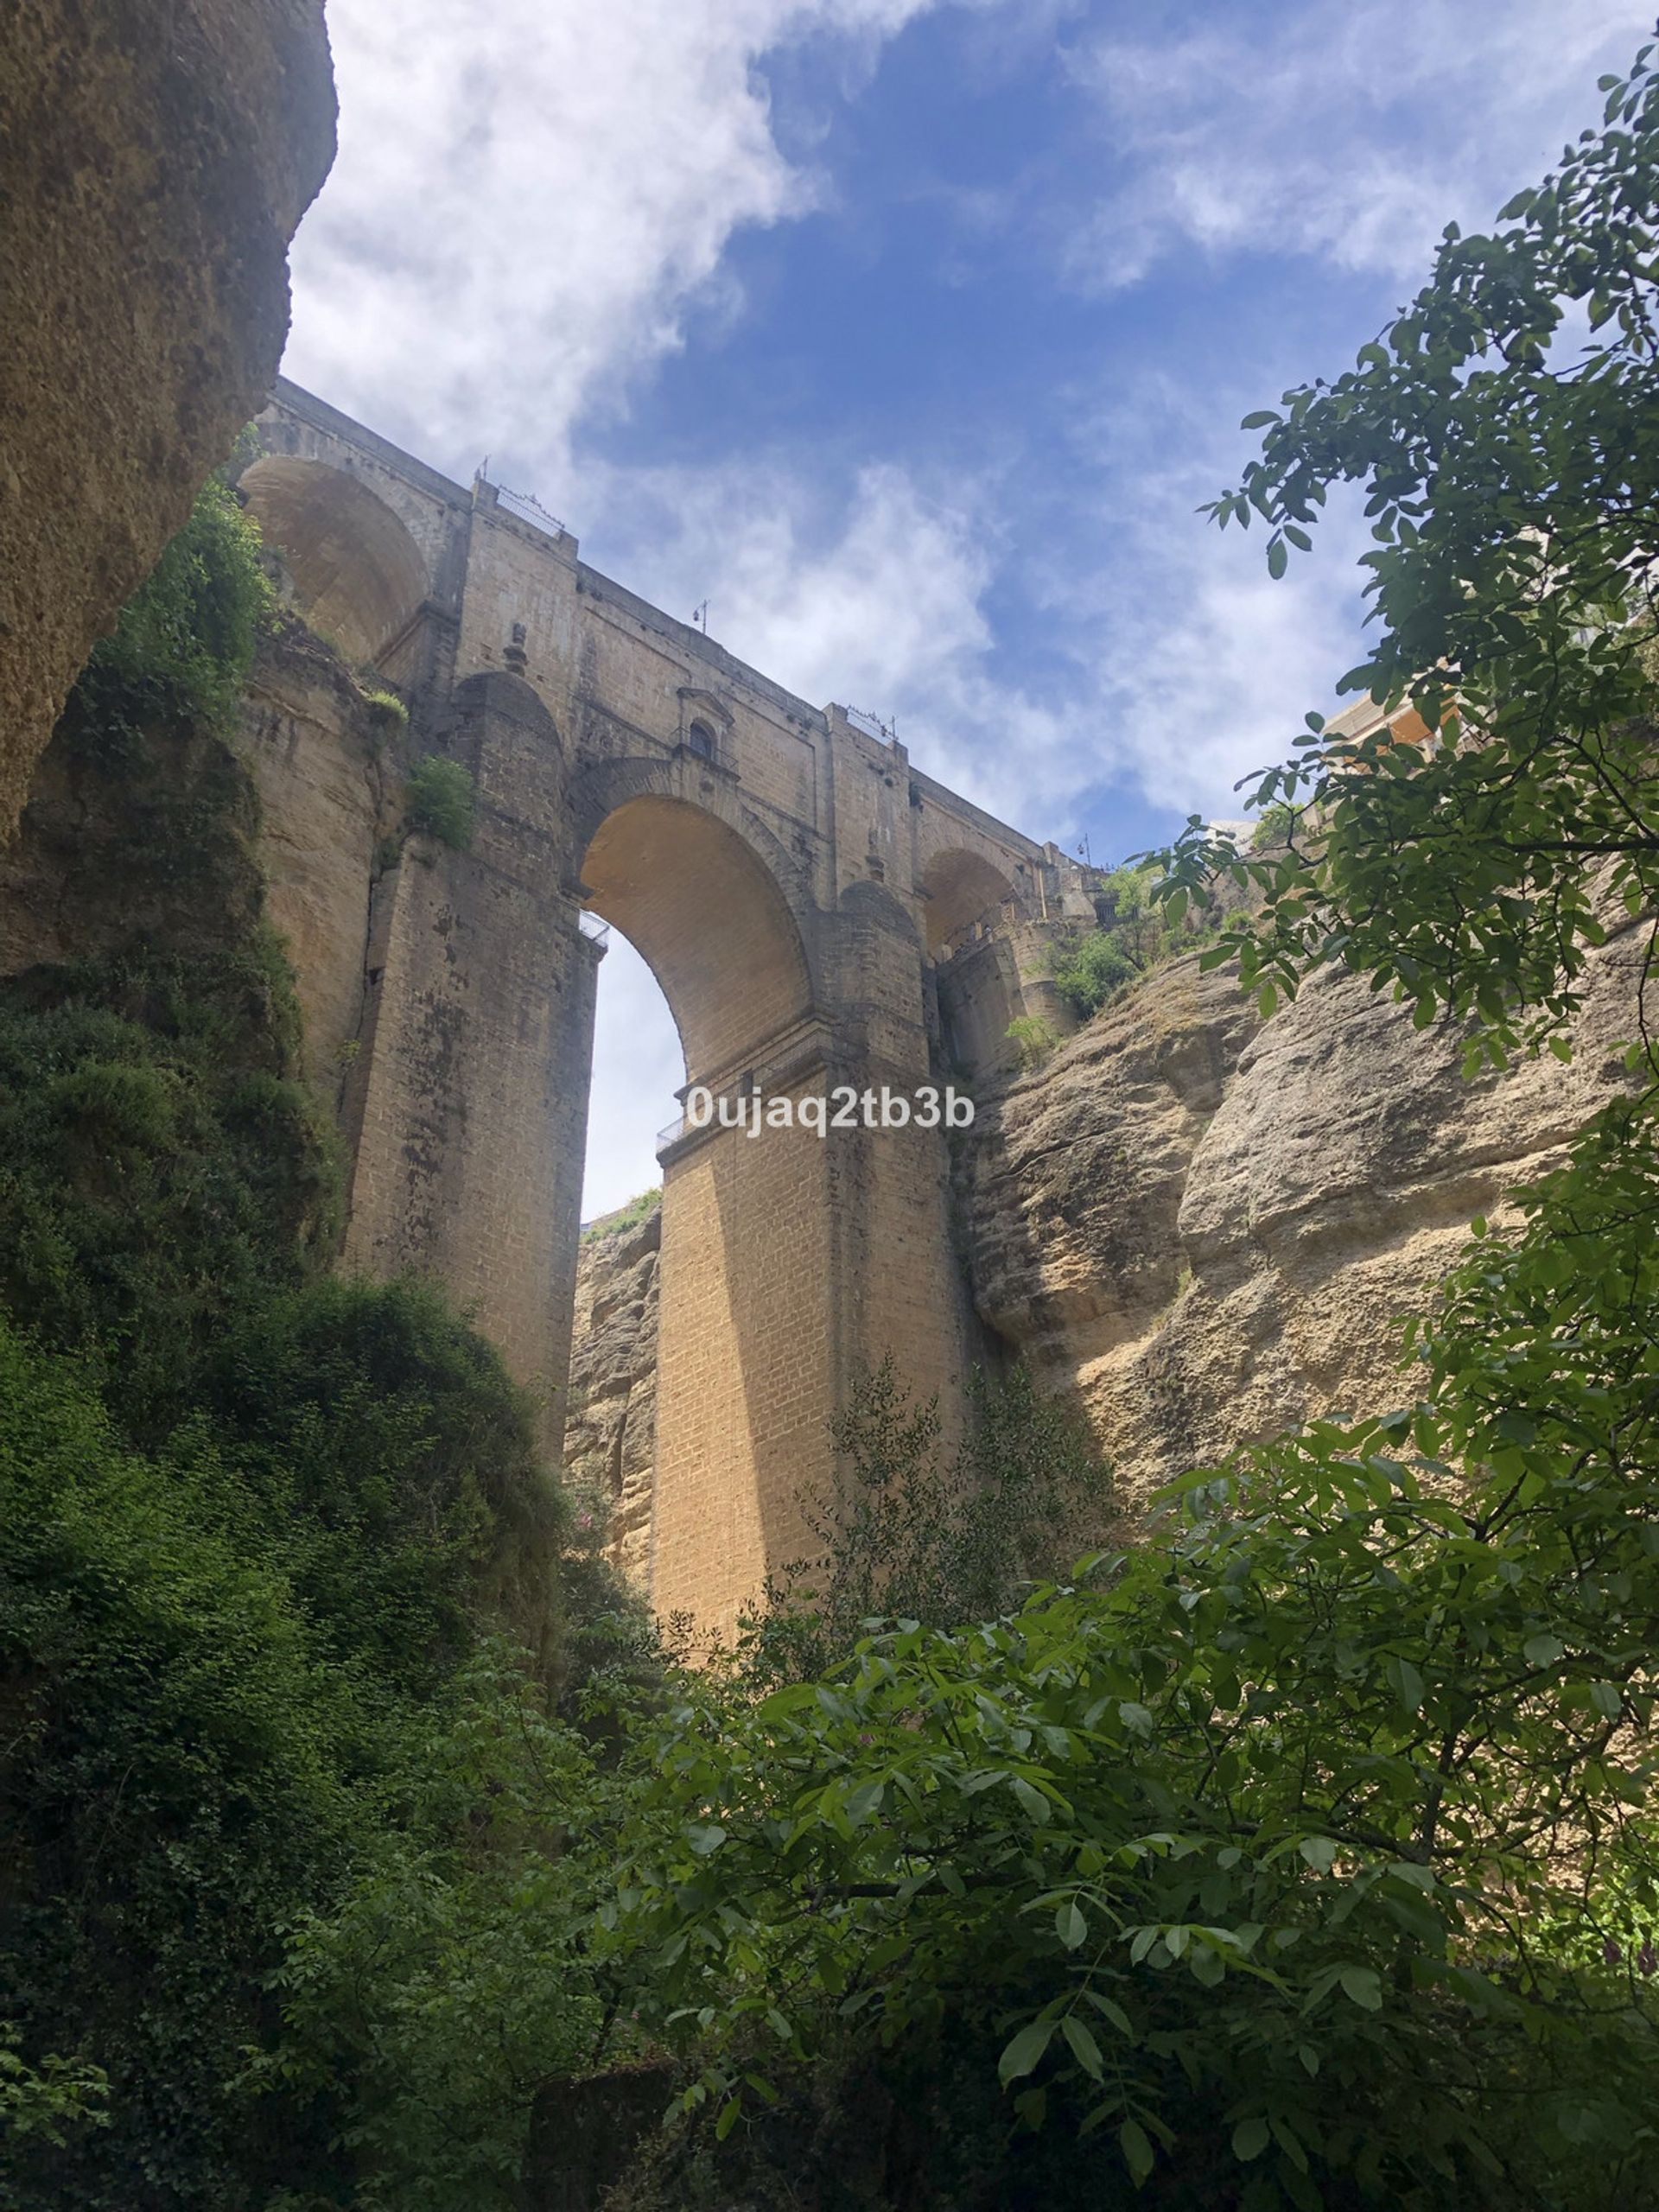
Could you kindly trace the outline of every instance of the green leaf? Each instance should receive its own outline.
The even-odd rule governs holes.
[[[1011,1777],[1011,1788],[1022,1808],[1035,1825],[1046,1826],[1052,1820],[1052,1808],[1046,1796],[1021,1777]]]
[[[1057,1909],[1055,1919],[1056,1931],[1061,1944],[1069,1950],[1074,1950],[1081,1946],[1087,1936],[1087,1922],[1075,1899],[1068,1898],[1062,1901]]]
[[[1270,2125],[1265,2117],[1255,2115],[1239,2122],[1233,2130],[1232,2147],[1235,2157],[1242,2163],[1250,2163],[1267,2149],[1271,2138]]]
[[[1132,2179],[1137,2188],[1141,2187],[1154,2171],[1155,2158],[1152,2145],[1144,2129],[1138,2121],[1132,2119],[1124,2121],[1119,2130],[1118,2139],[1121,2150]]]
[[[1395,1657],[1390,1661],[1389,1669],[1389,1676],[1402,1707],[1409,1715],[1420,1711],[1424,1701],[1425,1686],[1421,1674],[1414,1664],[1402,1657]]]
[[[1282,578],[1287,570],[1288,556],[1282,537],[1276,534],[1270,539],[1267,550],[1267,564],[1270,576],[1275,580]]]
[[[1341,1987],[1352,2002],[1364,2010],[1375,2012],[1381,2010],[1382,1997],[1380,1977],[1375,1968],[1358,1965],[1351,1965],[1343,1968],[1338,1978]]]
[[[1067,2013],[1061,2021],[1062,2032],[1074,2056],[1090,2078],[1098,2081],[1103,2076],[1103,2061],[1097,2042],[1087,2024],[1072,2013]]]
[[[1096,1989],[1088,1988],[1084,1993],[1084,1997],[1128,2040],[1135,2041],[1135,2032],[1128,2014],[1116,2002]]]
[[[1005,2047],[999,2060],[999,2078],[1003,2087],[1032,2073],[1041,2061],[1055,2032],[1055,2021],[1039,2018],[1020,2029]]]

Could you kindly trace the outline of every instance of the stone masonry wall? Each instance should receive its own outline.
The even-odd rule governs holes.
[[[481,481],[462,488],[292,386],[279,385],[239,483],[251,510],[285,552],[297,602],[407,691],[411,755],[445,754],[473,778],[477,824],[465,852],[410,837],[393,866],[375,866],[366,916],[346,913],[321,864],[294,855],[286,888],[324,1044],[347,1026],[359,943],[363,985],[340,1096],[352,1166],[346,1263],[372,1274],[427,1272],[467,1306],[519,1379],[543,1395],[550,1442],[563,1421],[599,949],[583,931],[584,912],[612,923],[653,967],[679,1028],[689,1082],[787,1097],[888,1087],[905,1095],[931,1078],[938,1015],[928,960],[930,900],[973,884],[1063,909],[1080,870],[912,770],[904,747],[835,706],[817,709],[582,562],[572,535]],[[684,1134],[664,1152],[653,1503],[645,1554],[652,1602],[721,1630],[804,1542],[798,1496],[828,1474],[830,1425],[861,1366],[889,1351],[952,1412],[963,1400],[970,1322],[950,1238],[947,1147],[938,1131],[782,1128]],[[334,810],[340,850],[360,855],[370,825],[357,768],[344,766],[335,790],[290,808],[297,819]],[[305,755],[303,715],[289,705],[270,762],[279,783],[329,781]]]

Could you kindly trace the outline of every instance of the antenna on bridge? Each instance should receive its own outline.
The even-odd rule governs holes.
[[[694,611],[692,616],[693,624],[700,628],[704,635],[708,635],[708,611],[709,602],[706,598]]]

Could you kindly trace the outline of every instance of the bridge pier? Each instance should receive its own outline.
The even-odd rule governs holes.
[[[771,1575],[810,1549],[798,1496],[833,1474],[830,1427],[864,1367],[891,1353],[909,1386],[959,1419],[974,1329],[949,1232],[947,1141],[942,1128],[834,1116],[836,1092],[907,1101],[966,1071],[940,1067],[940,982],[956,944],[1004,906],[1042,924],[1093,920],[1084,871],[913,771],[903,747],[836,708],[817,709],[587,566],[563,526],[481,482],[465,490],[286,383],[259,421],[263,450],[241,479],[249,505],[284,553],[302,606],[409,700],[414,744],[464,765],[476,786],[476,832],[466,852],[410,837],[366,899],[362,1012],[342,1116],[353,1160],[346,1263],[372,1274],[429,1273],[464,1302],[559,1427],[568,1370],[599,948],[581,928],[586,909],[626,934],[661,982],[683,1045],[689,1096],[762,1098],[762,1127],[683,1128],[665,1143],[652,1602],[725,1633]],[[974,1022],[995,1044],[1001,1013],[976,986]]]

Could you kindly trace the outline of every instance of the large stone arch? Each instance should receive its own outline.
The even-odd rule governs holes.
[[[353,474],[321,461],[270,453],[249,464],[238,479],[238,488],[267,539],[281,551],[294,581],[302,610],[313,627],[336,640],[350,659],[374,663],[401,637],[429,594],[430,582],[426,558],[409,531],[391,507]]]
[[[575,797],[578,835],[583,838],[579,889],[586,906],[626,937],[652,970],[680,1033],[687,1083],[719,1084],[741,1073],[759,1074],[769,1051],[810,1019],[817,995],[807,941],[765,836],[683,792],[675,771],[644,762],[612,765],[604,775],[580,781]]]
[[[766,873],[806,936],[806,925],[813,906],[806,865],[744,801],[735,778],[711,773],[701,760],[683,747],[671,756],[632,754],[590,763],[570,779],[566,807],[578,849],[586,850],[607,817],[633,799],[652,797],[681,799],[723,824]],[[811,969],[811,947],[805,944]]]
[[[647,1572],[654,1602],[665,1613],[690,1609],[728,1629],[781,1560],[798,1555],[804,1538],[798,1496],[803,1478],[821,1483],[829,1471],[826,1412],[836,1404],[838,1330],[832,1289],[838,1273],[834,1197],[824,1136],[802,1126],[753,1128],[715,1116],[703,1127],[689,1118],[664,1142],[656,1416],[657,1463]],[[828,1080],[808,938],[785,886],[791,872],[779,848],[721,785],[705,793],[683,763],[619,760],[575,779],[570,798],[582,847],[578,896],[632,944],[658,980],[679,1033],[688,1080],[732,1114],[760,1095],[767,1104],[823,1094]]]
[[[754,1060],[769,1042],[809,1016],[811,988],[799,931],[776,884],[742,842],[716,817],[680,798],[640,796],[607,816],[588,849],[582,872],[590,908],[622,931],[645,958],[662,988],[681,1035],[688,1081],[708,1081]]]

